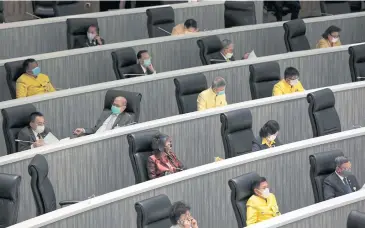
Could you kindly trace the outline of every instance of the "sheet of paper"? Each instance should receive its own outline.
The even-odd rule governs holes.
[[[257,57],[254,50],[252,50],[248,57],[248,59],[252,59],[257,58]]]
[[[47,145],[59,142],[59,141],[50,131],[44,139],[45,144],[47,144]]]

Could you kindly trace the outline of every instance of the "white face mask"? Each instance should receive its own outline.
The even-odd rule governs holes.
[[[332,38],[331,42],[334,43],[335,43],[340,39],[338,38]]]
[[[270,192],[269,188],[267,188],[261,191],[262,197],[267,198],[269,197],[270,193]]]
[[[290,83],[288,83],[292,86],[295,86],[298,82],[300,80],[296,79],[294,80],[290,80]]]
[[[233,53],[226,53],[225,57],[226,55],[226,58],[230,59],[233,55]]]
[[[271,135],[266,138],[271,142],[275,140],[276,138],[276,136],[275,135]]]
[[[44,124],[43,126],[37,126],[37,127],[34,131],[39,134],[43,133],[45,129],[45,128]]]
[[[88,37],[89,41],[92,41],[96,36],[96,34],[93,34],[88,32],[87,35],[87,39]]]

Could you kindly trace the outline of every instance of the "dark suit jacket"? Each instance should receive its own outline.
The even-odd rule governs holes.
[[[136,65],[132,65],[130,68],[131,70],[131,74],[140,74],[149,75],[155,73],[153,72],[148,68],[146,68],[146,73],[144,73],[144,72],[141,65],[139,64],[134,64]],[[127,76],[130,77],[136,77],[134,76]]]
[[[326,177],[323,184],[324,198],[326,200],[341,196],[347,194],[346,190],[345,185],[335,172]],[[360,189],[360,187],[354,175],[350,175],[352,176],[347,177],[348,180],[352,191],[354,192]]]
[[[227,62],[220,52],[216,52],[218,53],[213,53],[209,55],[209,57],[208,62],[209,60],[211,65],[212,64],[224,63]],[[230,61],[235,61],[235,59],[233,55],[230,59]],[[211,62],[210,59],[225,60],[223,61],[214,61],[212,60]]]
[[[98,44],[96,40],[94,40],[91,42],[90,43],[86,35],[84,36],[86,37],[82,37],[75,40],[75,44],[74,48],[82,48],[87,47],[98,46]],[[105,40],[101,38],[101,39],[103,45],[105,44]]]
[[[36,138],[30,126],[26,126],[28,127],[24,127],[18,134],[18,138],[17,139],[25,141],[29,141],[34,142],[36,141]],[[31,149],[31,143],[18,142],[17,145],[17,150],[18,152],[26,150]],[[44,132],[40,134],[42,138],[46,137],[49,132],[51,132],[50,128],[45,127],[45,128]]]
[[[112,114],[110,110],[105,110],[107,111],[103,111],[101,115],[97,121],[96,125],[92,128],[85,128],[85,133],[86,135],[90,134],[94,134],[103,124],[108,117]],[[113,125],[113,129],[117,126],[121,127],[130,124],[134,122],[134,121],[133,117],[129,114],[125,112],[119,114]]]
[[[265,144],[262,144],[262,139],[261,137],[257,137],[257,138],[253,140],[252,145],[252,152],[253,152],[257,151],[266,149],[270,148]],[[272,146],[273,147],[279,146],[282,145],[282,144],[278,138],[277,139],[276,137],[275,142]]]

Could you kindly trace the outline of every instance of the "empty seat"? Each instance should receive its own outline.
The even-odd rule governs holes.
[[[335,108],[335,98],[333,92],[329,88],[313,92],[307,95],[307,100],[309,104],[308,111],[313,133],[313,137],[317,137],[339,132],[341,132],[341,125],[339,117]]]
[[[150,131],[146,131],[130,134],[127,135],[127,138],[129,146],[129,155],[134,173],[135,177],[135,182],[136,184],[147,181],[149,180],[147,168],[147,163],[149,156],[153,155],[152,141],[155,136],[161,133],[155,129]]]
[[[207,65],[212,64],[211,58],[212,59],[213,59],[211,55],[214,54],[219,53],[222,49],[223,47],[221,41],[218,36],[209,36],[198,40],[197,43],[198,46],[200,50],[200,58],[202,62],[203,65]]]
[[[45,18],[62,16],[80,14],[85,13],[84,4],[78,4],[78,1],[32,1],[33,10],[34,14],[35,15],[41,18]]]
[[[111,54],[113,62],[113,68],[117,79],[124,79],[134,77],[138,76],[136,75],[135,67],[141,67],[137,63],[137,59],[136,54],[133,48],[129,47],[128,48],[124,48],[113,51]]]
[[[221,134],[224,146],[225,154],[225,158],[230,158],[252,152],[252,142],[254,139],[254,135],[252,129],[252,117],[251,113],[249,109],[241,109],[226,113],[220,114],[221,128]]]
[[[6,71],[6,78],[8,86],[10,93],[12,99],[16,99],[16,82],[19,77],[24,73],[23,64],[24,60],[19,60],[21,61],[9,62],[8,62],[4,64]]]
[[[331,15],[342,14],[351,13],[351,9],[348,1],[320,1],[320,5],[321,11],[323,14]]]
[[[174,12],[173,8],[169,6],[170,7],[164,7],[149,9],[146,10],[147,18],[147,23],[148,33],[150,38],[157,37],[167,36],[171,35],[172,30],[175,25],[175,19]]]
[[[180,114],[182,114],[197,111],[197,98],[200,93],[208,88],[206,79],[205,75],[201,73],[190,75],[182,77],[174,78],[175,89],[175,93],[178,109]]]
[[[246,222],[247,218],[246,211],[247,210],[246,205],[248,200],[254,193],[252,189],[252,185],[254,181],[259,180],[260,176],[256,173],[255,172],[251,172],[229,180],[228,184],[231,190],[231,202],[233,209],[237,222],[239,228],[246,227]]]
[[[224,16],[225,24],[225,28],[228,28],[236,26],[240,26],[256,24],[256,21],[255,6],[254,2],[245,1],[239,2],[241,1],[225,1],[225,11]]]
[[[285,23],[283,25],[285,31],[284,35],[284,39],[287,51],[290,52],[306,50],[310,50],[310,46],[307,38],[305,34],[306,34],[306,27],[304,21],[301,19],[295,19],[297,20],[292,20]]]
[[[363,44],[364,45],[360,45],[349,47],[348,51],[350,56],[349,59],[349,65],[351,76],[352,83],[353,82],[365,80],[365,45]]]
[[[353,210],[354,211],[351,211],[348,217],[347,222],[347,228],[364,228],[365,226],[365,213]]]
[[[12,175],[8,174],[0,173],[0,210],[1,214],[0,219],[0,227],[3,228],[16,224],[18,215],[20,197],[19,194],[19,189],[21,181],[21,177],[17,175]]]
[[[249,66],[250,76],[249,82],[250,84],[251,98],[254,99],[258,99],[267,97],[271,97],[272,95],[273,88],[276,83],[280,81],[280,67],[278,63],[276,62],[267,62],[263,63],[255,64]]]
[[[137,213],[137,228],[168,228],[172,226],[172,224],[169,218],[170,210],[172,205],[169,199],[166,195],[163,194],[143,200],[139,202],[135,203],[135,209]]]
[[[98,26],[98,23],[96,18],[70,18],[66,20],[67,28],[67,45],[68,49],[80,48],[80,46],[78,46],[78,43],[82,43],[86,36],[87,32],[88,29],[90,25],[94,25]]]
[[[336,167],[335,160],[335,158],[340,156],[344,156],[343,152],[339,150],[334,150],[332,151],[322,152],[314,154],[309,156],[310,168],[310,176],[314,197],[315,203],[321,202],[324,201],[323,183],[326,177],[335,171]]]

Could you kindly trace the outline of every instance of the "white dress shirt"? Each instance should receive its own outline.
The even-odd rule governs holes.
[[[344,181],[344,177],[340,175],[335,171],[335,172],[337,175],[341,180],[345,185],[346,183]]]
[[[226,61],[229,60],[224,54],[220,52],[220,53]]]
[[[36,141],[39,140],[38,133],[36,132],[32,129],[32,131],[36,139]],[[34,147],[32,143],[31,148],[32,150]]]
[[[114,124],[119,115],[120,114],[116,115],[117,114],[111,114],[104,122],[96,132],[97,133],[105,132],[105,131],[113,129]]]

